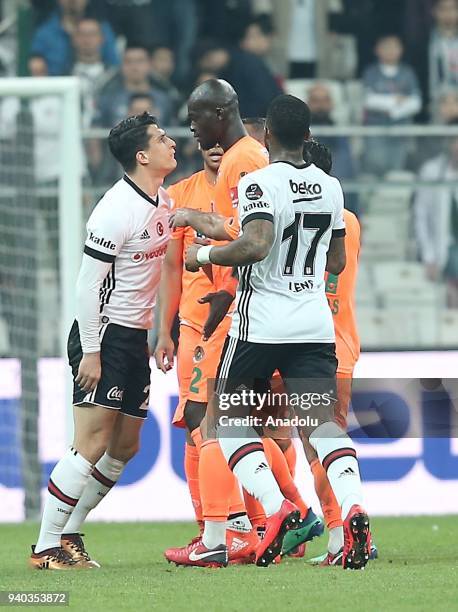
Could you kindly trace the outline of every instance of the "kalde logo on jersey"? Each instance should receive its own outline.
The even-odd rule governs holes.
[[[167,249],[167,245],[165,244],[151,252],[147,253],[138,252],[132,255],[131,258],[132,262],[139,263],[144,261],[148,261],[165,255]]]
[[[112,387],[108,392],[106,396],[108,400],[122,401],[124,391],[115,386],[116,387]]]
[[[291,189],[294,194],[308,195],[312,196],[316,195],[320,195],[322,192],[322,186],[317,183],[313,184],[309,184],[305,181],[301,183],[296,183],[290,179],[289,183]]]
[[[91,230],[88,239],[98,245],[111,250],[115,250],[116,246],[116,245],[109,240],[95,236]]]
[[[255,209],[269,208],[270,207],[269,203],[268,203],[260,201],[258,202],[253,202],[244,206],[243,208],[243,212],[245,213]]]
[[[255,183],[248,186],[245,192],[247,199],[252,200],[258,200],[263,196],[263,192],[259,185]]]

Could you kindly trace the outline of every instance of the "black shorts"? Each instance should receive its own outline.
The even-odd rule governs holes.
[[[149,352],[147,342],[147,330],[130,328],[110,323],[101,330],[101,378],[95,390],[89,393],[84,392],[75,381],[83,354],[80,339],[78,324],[75,320],[70,332],[67,345],[68,358],[72,371],[74,383],[73,400],[73,405],[92,404],[118,410],[128,415],[139,418],[146,418],[149,398],[150,379]]]
[[[284,382],[288,395],[326,394],[333,403],[336,398],[336,378],[337,362],[334,343],[263,344],[244,341],[228,336],[224,345],[217,373],[217,380],[215,388],[217,394],[231,394],[235,392],[239,394],[240,390],[246,389],[261,393],[269,392],[270,387],[270,381],[274,372],[278,370]]]

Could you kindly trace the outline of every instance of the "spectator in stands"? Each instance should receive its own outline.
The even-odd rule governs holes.
[[[92,123],[94,118],[98,91],[113,74],[114,68],[108,70],[103,61],[102,56],[103,35],[100,23],[96,19],[83,18],[77,23],[73,36],[74,57],[75,57],[72,74],[79,78],[81,88],[83,127],[89,127]]]
[[[434,122],[441,125],[445,125],[453,123],[458,119],[458,88],[454,89],[445,89],[438,98],[437,109]]]
[[[365,91],[364,107],[366,124],[390,126],[406,124],[412,121],[421,108],[421,98],[419,86],[416,76],[411,68],[401,62],[403,47],[399,37],[387,34],[378,40],[375,49],[378,62],[370,66],[364,73],[363,80]],[[367,141],[367,149],[365,153],[365,169],[369,172],[377,174],[384,174],[390,170],[398,170],[404,167],[409,145],[406,138],[381,137],[371,137]]]
[[[317,29],[316,18],[317,0],[290,0],[290,30],[287,43],[288,49],[289,73],[289,78],[295,79],[298,78],[314,78],[316,75],[318,56],[318,49],[316,33]]]
[[[200,10],[200,33],[203,38],[210,38],[221,41],[223,45],[232,45],[234,40],[238,40],[253,17],[252,0],[199,0]]]
[[[152,44],[156,44],[159,39],[160,33],[160,25],[154,17],[154,6],[158,2],[155,0],[99,0],[103,5],[105,17],[109,20],[116,33],[124,37],[126,41],[127,46],[139,45],[147,47]]]
[[[243,116],[265,116],[269,104],[274,97],[282,93],[282,89],[269,68],[264,58],[260,55],[246,49],[251,45],[250,37],[245,34],[254,24],[249,23],[237,46],[230,51],[230,62],[220,75],[232,84],[238,95],[241,114]]]
[[[320,142],[326,146],[331,150],[333,159],[333,174],[343,180],[352,180],[355,176],[355,164],[353,158],[349,139],[344,136],[332,136],[330,137],[320,136]],[[311,111],[312,127],[325,126],[331,126],[335,124],[333,117],[334,103],[329,89],[326,84],[317,82],[309,89],[307,102]],[[357,215],[358,209],[358,199],[356,194],[349,192],[346,196],[346,207]]]
[[[154,89],[161,92],[169,98],[172,116],[175,117],[181,101],[181,96],[178,90],[172,82],[172,76],[175,70],[175,62],[174,53],[171,48],[164,46],[156,46],[151,51],[151,64],[150,79]]]
[[[153,87],[150,78],[151,64],[149,51],[145,48],[139,47],[130,47],[125,50],[121,70],[101,91],[98,103],[97,114],[95,124],[105,127],[112,127],[127,116],[129,104],[132,95],[136,93],[143,93],[151,96],[158,110],[157,116],[161,124],[165,126],[169,125],[172,118],[171,114],[172,108],[168,96],[163,92]]]
[[[128,116],[140,115],[146,112],[153,115],[153,116],[157,116],[157,109],[154,103],[154,100],[151,95],[147,94],[139,93],[131,95],[128,111]]]
[[[72,37],[80,20],[85,16],[88,3],[88,0],[58,0],[58,7],[50,16],[36,31],[32,39],[31,48],[31,53],[43,55],[46,59],[50,75],[59,75],[68,74],[73,63],[72,42]],[[102,55],[104,63],[108,66],[118,65],[119,61],[114,34],[109,24],[103,21],[101,28],[103,36]]]
[[[433,14],[435,24],[430,37],[429,48],[429,86],[430,100],[434,102],[439,92],[444,86],[451,87],[458,87],[458,0],[438,0],[434,7]]]
[[[441,182],[450,181],[458,181],[458,138],[454,137],[449,141],[447,151],[425,163],[421,169],[419,175],[420,180],[438,182],[438,186],[422,186],[417,189],[414,204],[415,226],[419,255],[424,264],[427,277],[432,281],[437,281],[442,277],[446,279],[448,292],[448,305],[452,308],[458,308],[458,189],[452,185],[441,186]]]

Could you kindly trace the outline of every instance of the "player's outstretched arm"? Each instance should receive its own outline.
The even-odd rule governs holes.
[[[175,317],[178,311],[182,290],[183,243],[182,239],[171,239],[168,244],[167,252],[164,261],[162,270],[158,296],[159,306],[159,310],[158,339],[154,355],[157,367],[165,373],[172,368],[174,359],[174,344],[171,335],[171,331]]]
[[[232,240],[231,236],[225,231],[225,224],[227,218],[216,213],[205,213],[193,209],[185,208],[177,208],[171,213],[169,224],[172,229],[190,226],[199,233],[209,238],[220,241],[223,240]]]
[[[331,239],[327,256],[326,270],[332,274],[337,275],[341,273],[344,269],[346,264],[345,237],[343,236],[340,237],[334,236]]]
[[[202,265],[210,263],[222,266],[243,266],[252,264],[261,261],[266,258],[269,253],[274,241],[274,226],[272,221],[263,219],[254,219],[245,224],[242,236],[236,240],[224,246],[210,246],[198,247],[198,245],[191,245],[186,252],[185,260],[187,269],[191,271],[195,271]]]

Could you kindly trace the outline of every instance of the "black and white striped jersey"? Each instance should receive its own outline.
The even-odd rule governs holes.
[[[238,206],[241,229],[249,222],[256,219],[265,219],[273,222],[275,234],[274,243],[268,255],[263,261],[239,269],[239,282],[235,312],[229,335],[246,341],[258,343],[331,343],[335,340],[333,320],[325,294],[325,269],[331,236],[345,236],[345,224],[343,218],[343,193],[338,180],[327,175],[313,164],[298,166],[285,162],[276,162],[241,178],[238,186],[239,202]]]
[[[84,352],[93,352],[99,349],[98,331],[101,326],[108,323],[115,323],[129,328],[148,329],[153,326],[153,311],[160,278],[161,268],[170,234],[168,219],[170,200],[165,190],[160,188],[156,198],[151,198],[138,187],[126,174],[109,189],[96,206],[87,223],[87,235],[84,248],[83,262],[77,286],[77,317]]]

